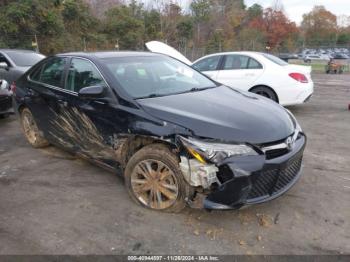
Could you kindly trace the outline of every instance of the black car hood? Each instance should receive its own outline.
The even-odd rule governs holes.
[[[190,129],[196,136],[230,142],[245,142],[255,144],[267,143],[281,140],[291,135],[294,131],[294,124],[290,117],[284,108],[277,104],[267,99],[254,94],[233,90],[225,86],[194,92],[153,98],[139,99],[138,102],[144,109],[148,113],[155,117],[181,126]]]

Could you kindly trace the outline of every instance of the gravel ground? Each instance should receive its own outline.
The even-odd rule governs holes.
[[[0,121],[0,254],[345,254],[350,254],[350,113],[347,109],[350,99],[349,75],[314,75],[316,87],[314,96],[307,104],[290,108],[301,124],[309,139],[305,154],[304,171],[302,178],[287,194],[271,202],[236,211],[213,211],[195,210],[188,208],[179,214],[165,214],[147,210],[133,203],[127,194],[122,179],[95,166],[52,147],[40,150],[31,148],[25,140],[15,117]]]

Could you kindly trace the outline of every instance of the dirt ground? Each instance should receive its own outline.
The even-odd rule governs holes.
[[[289,108],[296,116],[307,135],[309,140],[305,155],[303,176],[297,184],[285,195],[271,202],[236,211],[213,211],[195,210],[188,208],[179,214],[165,214],[147,210],[135,204],[128,196],[121,178],[52,147],[42,150],[31,148],[23,137],[17,120],[14,116],[6,120],[0,120],[0,254],[192,254],[350,254],[350,113],[347,109],[350,99],[350,75],[315,75],[315,94],[308,104]]]

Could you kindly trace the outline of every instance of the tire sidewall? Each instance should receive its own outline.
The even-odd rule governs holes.
[[[124,172],[125,180],[125,184],[127,188],[129,194],[132,199],[136,202],[142,206],[152,210],[158,211],[169,212],[178,212],[182,210],[186,205],[186,199],[190,197],[191,188],[188,184],[184,179],[176,157],[175,155],[165,148],[161,149],[151,150],[155,147],[151,145],[152,146],[147,146],[137,152],[132,156],[127,165]],[[131,176],[137,164],[145,160],[154,160],[159,161],[163,163],[171,169],[175,176],[176,181],[178,186],[178,195],[176,200],[174,204],[168,208],[162,209],[153,209],[146,205],[141,202],[136,196],[133,191],[131,183]],[[168,157],[171,153],[173,157]]]
[[[267,99],[269,99],[277,103],[278,103],[278,99],[277,96],[274,91],[267,87],[263,86],[258,86],[254,88],[251,91],[251,92],[256,94],[259,95],[261,94],[257,94],[257,91],[263,91],[267,93],[270,97]],[[266,98],[268,97],[263,96]]]

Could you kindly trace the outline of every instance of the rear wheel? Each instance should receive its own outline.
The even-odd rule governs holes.
[[[265,97],[270,99],[278,103],[278,100],[277,96],[273,90],[267,87],[263,86],[259,86],[252,89],[251,92]]]
[[[184,180],[181,170],[180,170],[177,156],[166,146],[161,144],[152,144],[141,149],[132,156],[127,165],[125,171],[125,182],[129,193],[133,200],[145,207],[161,211],[170,212],[180,212],[186,205],[186,199],[191,197],[191,188]]]
[[[44,138],[42,134],[39,130],[35,121],[32,114],[28,108],[24,108],[21,112],[20,116],[21,124],[22,128],[27,140],[33,147],[38,148],[45,147],[49,145],[48,141]]]

